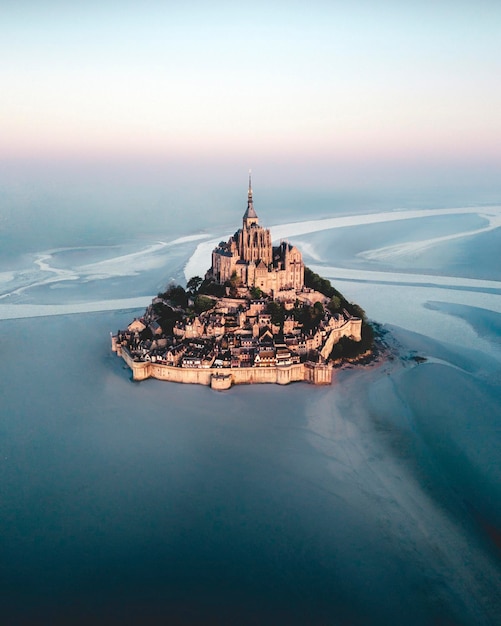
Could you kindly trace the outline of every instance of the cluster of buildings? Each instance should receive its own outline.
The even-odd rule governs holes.
[[[155,305],[169,305],[157,297],[142,318],[132,321],[126,330],[117,332],[113,339],[114,349],[126,349],[133,359],[186,368],[223,368],[284,366],[307,361],[320,361],[328,358],[333,346],[341,336],[349,336],[360,341],[361,319],[350,316],[347,312],[331,314],[327,308],[315,329],[306,331],[291,309],[280,326],[273,323],[272,316],[267,310],[268,300],[252,300],[224,298],[215,300],[213,309],[194,317],[187,316],[175,323],[171,333],[165,334],[158,322],[155,312]]]
[[[251,180],[249,176],[248,201],[241,228],[226,242],[221,242],[212,252],[212,264],[205,278],[222,285],[230,283],[237,285],[239,297],[229,297],[213,298],[214,307],[196,316],[191,308],[174,310],[175,321],[166,322],[161,310],[173,311],[172,304],[161,297],[155,298],[141,319],[136,319],[125,329],[112,336],[112,349],[124,358],[133,371],[134,379],[153,377],[181,382],[196,382],[222,389],[239,382],[278,382],[284,384],[293,380],[308,380],[315,383],[331,383],[331,367],[327,362],[334,345],[343,335],[360,342],[362,321],[345,311],[334,314],[325,308],[312,328],[305,328],[297,312],[302,307],[327,302],[329,298],[304,286],[304,264],[300,251],[286,241],[272,247],[270,231],[260,226],[253,204]],[[277,306],[271,307],[271,302],[278,302],[283,316],[279,325],[271,310],[277,312]],[[251,294],[257,287],[264,296],[259,299],[251,299]]]

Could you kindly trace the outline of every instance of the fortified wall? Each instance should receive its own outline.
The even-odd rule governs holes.
[[[357,342],[361,341],[362,323],[362,319],[358,318],[350,318],[341,326],[331,331],[320,353],[324,359],[328,358],[335,344],[343,337],[350,337]]]
[[[217,390],[229,389],[232,385],[262,383],[271,383],[284,385],[294,382],[304,381],[316,385],[330,385],[332,381],[332,364],[306,362],[283,366],[225,368],[220,370],[212,368],[184,368],[145,361],[135,361],[126,349],[115,344],[111,347],[121,356],[132,371],[132,380],[139,381],[151,378],[165,381],[192,384],[203,384]]]

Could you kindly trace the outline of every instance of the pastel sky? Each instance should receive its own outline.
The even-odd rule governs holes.
[[[0,56],[2,60],[0,110],[0,158],[134,157],[179,159],[244,159],[248,165],[264,156],[276,162],[301,162],[311,159],[332,163],[399,162],[453,164],[469,164],[494,169],[501,165],[501,3],[497,0],[448,1],[334,0],[247,2],[94,1],[4,0],[0,6]]]

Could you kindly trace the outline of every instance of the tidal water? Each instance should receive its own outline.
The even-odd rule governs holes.
[[[325,197],[305,207],[307,193],[279,205],[278,191],[255,205],[263,225],[273,225],[274,237],[289,239],[302,248],[307,262],[383,326],[393,357],[368,367],[339,370],[332,388],[316,388],[305,384],[242,386],[221,394],[202,387],[148,381],[133,383],[128,368],[110,352],[109,334],[128,324],[169,280],[182,280],[207,268],[212,244],[238,228],[246,203],[193,220],[188,200],[184,219],[182,194],[172,200],[176,226],[160,223],[161,210],[145,211],[153,219],[138,227],[132,211],[112,229],[119,210],[98,220],[97,210],[74,212],[61,221],[53,204],[46,228],[37,216],[39,232],[22,233],[15,219],[4,221],[0,262],[0,624],[174,624],[493,625],[501,622],[501,270],[501,207],[493,203],[415,201],[347,204]]]

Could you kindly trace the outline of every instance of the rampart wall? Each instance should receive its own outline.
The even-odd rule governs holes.
[[[285,366],[234,368],[226,368],[219,370],[211,368],[182,368],[145,361],[134,361],[126,349],[122,348],[120,355],[132,371],[133,380],[139,381],[151,378],[172,382],[207,385],[219,390],[227,389],[233,385],[263,383],[288,384],[292,382],[303,381],[319,385],[332,384],[332,364],[301,363]]]
[[[361,341],[361,336],[362,320],[358,318],[351,318],[344,323],[341,327],[332,330],[320,353],[324,359],[327,359],[332,351],[334,345],[343,337],[352,337],[356,342]]]

